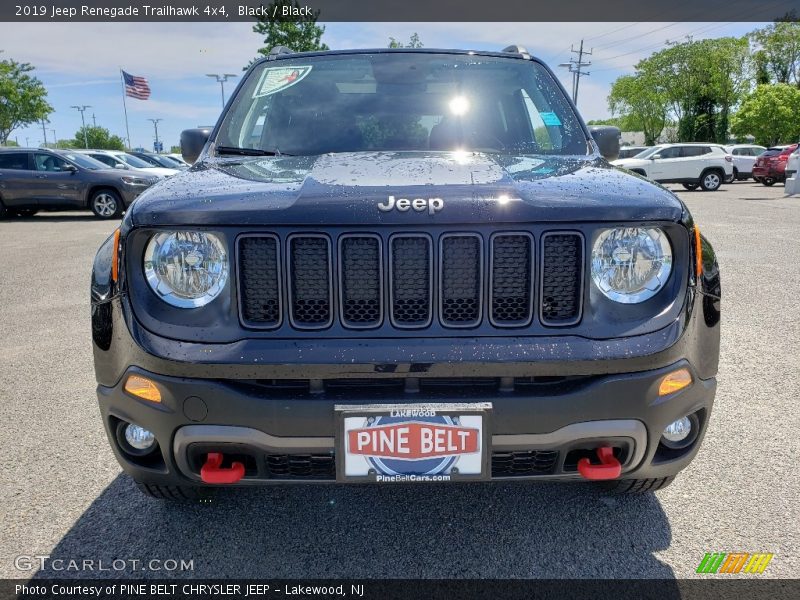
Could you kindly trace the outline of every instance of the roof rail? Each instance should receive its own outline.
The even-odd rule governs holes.
[[[520,45],[509,45],[501,51],[504,53],[511,53],[518,54],[522,56],[526,59],[530,59],[531,57],[529,53],[525,47]]]
[[[284,46],[279,45],[274,47],[271,49],[267,58],[269,60],[275,60],[279,55],[292,54],[292,50]]]

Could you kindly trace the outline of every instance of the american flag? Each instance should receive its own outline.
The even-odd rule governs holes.
[[[144,77],[136,76],[130,74],[122,70],[125,88],[125,94],[127,96],[142,100],[147,100],[150,96],[151,91],[147,81]]]

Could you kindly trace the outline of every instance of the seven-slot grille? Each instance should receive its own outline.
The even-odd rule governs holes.
[[[436,238],[426,234],[408,233],[394,234],[384,239],[376,233],[347,233],[334,240],[321,233],[294,233],[283,242],[275,234],[247,234],[239,237],[237,249],[241,319],[247,327],[275,329],[286,320],[296,329],[325,329],[338,320],[344,327],[368,329],[388,325],[403,329],[426,328],[436,320],[445,328],[467,328],[479,326],[486,318],[496,328],[526,327],[532,323],[537,302],[540,322],[547,326],[573,325],[581,319],[584,269],[584,242],[579,232],[547,232],[537,240],[529,232],[496,232],[486,240],[478,233],[445,233]]]

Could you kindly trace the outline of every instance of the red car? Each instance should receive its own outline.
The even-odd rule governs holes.
[[[771,147],[758,156],[754,165],[752,174],[754,179],[767,186],[771,186],[777,182],[782,182],[786,180],[785,169],[789,155],[798,147],[798,143],[793,145]]]

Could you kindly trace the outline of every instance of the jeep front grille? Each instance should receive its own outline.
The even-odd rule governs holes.
[[[333,307],[332,296],[331,258],[330,240],[325,236],[317,234],[311,235],[292,235],[289,239],[289,261],[288,259],[290,319],[295,327],[303,329],[328,327],[332,322]]]
[[[582,237],[573,233],[545,233],[542,243],[543,267],[541,274],[541,293],[540,316],[542,323],[549,325],[569,325],[578,322],[581,316],[583,253]]]
[[[433,264],[432,246],[430,238],[422,233],[414,235],[393,235],[390,240],[390,291],[391,315],[393,326],[401,328],[424,327],[430,324],[432,318]]]
[[[581,318],[585,263],[583,235],[573,231],[546,232],[540,236],[518,231],[498,232],[486,236],[475,232],[452,232],[436,236],[420,233],[346,233],[333,238],[321,233],[293,233],[281,239],[277,234],[244,234],[238,238],[237,251],[240,316],[245,327],[275,329],[286,326],[301,330],[325,329],[337,323],[348,329],[425,329],[433,324],[445,329],[475,328],[485,323],[499,329],[529,327],[536,317],[542,326],[555,327],[575,325]]]

